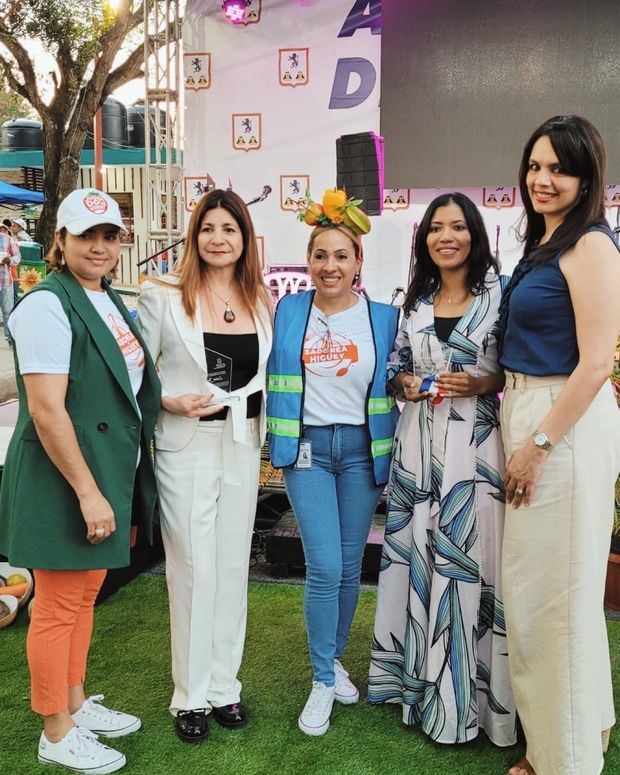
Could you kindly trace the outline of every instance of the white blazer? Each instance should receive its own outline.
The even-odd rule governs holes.
[[[264,441],[266,430],[266,369],[272,342],[272,325],[269,311],[266,307],[254,316],[259,348],[258,374],[244,387],[228,394],[209,382],[205,356],[201,314],[199,303],[193,322],[187,315],[183,307],[181,292],[176,286],[177,276],[168,276],[163,283],[143,282],[139,299],[137,323],[159,372],[163,395],[175,396],[190,393],[214,394],[214,399],[226,395],[238,395],[240,400],[231,402],[224,435],[230,441],[244,443],[246,434],[247,397],[256,392],[262,392],[263,397],[260,421],[260,440]],[[154,433],[156,450],[178,451],[187,445],[197,430],[199,419],[182,417],[171,413],[162,408]]]

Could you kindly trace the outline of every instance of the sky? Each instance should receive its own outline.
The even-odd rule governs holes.
[[[35,64],[37,72],[41,74],[41,90],[44,101],[48,101],[52,91],[52,84],[48,74],[54,69],[54,59],[45,49],[42,44],[35,40],[24,41],[27,50]],[[144,99],[144,81],[140,79],[126,84],[114,93],[114,97],[127,105],[133,104],[137,100]],[[181,16],[185,10],[186,0],[179,0],[179,5]],[[119,0],[107,0],[113,8]],[[124,54],[117,58],[118,64],[124,60]],[[219,0],[202,0],[209,3],[219,2]]]
[[[35,40],[24,41],[25,46],[29,53],[30,57],[35,64],[37,72],[42,74],[41,87],[42,96],[46,102],[51,95],[52,89],[51,80],[46,75],[54,69],[54,58],[45,49],[41,43]],[[140,99],[144,98],[144,80],[135,80],[123,86],[114,93],[114,97],[127,105],[129,105]],[[120,57],[119,62],[125,57]]]

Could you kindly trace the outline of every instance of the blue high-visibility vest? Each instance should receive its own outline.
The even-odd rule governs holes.
[[[305,371],[303,361],[303,345],[315,291],[308,291],[283,297],[278,304],[275,319],[273,345],[268,364],[267,416],[270,457],[274,466],[280,468],[294,464],[297,460],[302,431],[305,382]],[[392,350],[398,327],[398,308],[367,300],[371,328],[375,351],[375,366],[372,380],[367,394],[365,412],[371,440],[369,452],[373,461],[376,484],[385,484],[388,479],[394,433],[398,418],[398,411],[394,398],[386,392],[387,363]]]

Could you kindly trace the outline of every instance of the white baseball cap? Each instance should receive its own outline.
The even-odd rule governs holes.
[[[11,222],[17,225],[23,230],[27,229],[27,224],[24,219],[18,218],[16,219],[11,219]]]
[[[101,224],[109,224],[114,225],[125,231],[119,206],[115,200],[107,194],[96,189],[91,188],[87,189],[77,189],[67,196],[58,207],[56,225],[57,231],[65,227],[72,235],[80,235],[88,229]]]

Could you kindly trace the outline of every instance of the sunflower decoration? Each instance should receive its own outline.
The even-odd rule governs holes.
[[[22,293],[26,293],[32,289],[41,282],[42,278],[41,274],[34,269],[23,269],[19,275],[19,287]]]
[[[319,225],[324,226],[345,225],[357,235],[363,235],[369,233],[371,226],[369,217],[358,207],[364,200],[352,198],[348,199],[345,191],[341,189],[329,189],[324,192],[321,204],[314,202],[308,190],[305,195],[305,204],[298,214],[298,219],[312,227]]]

